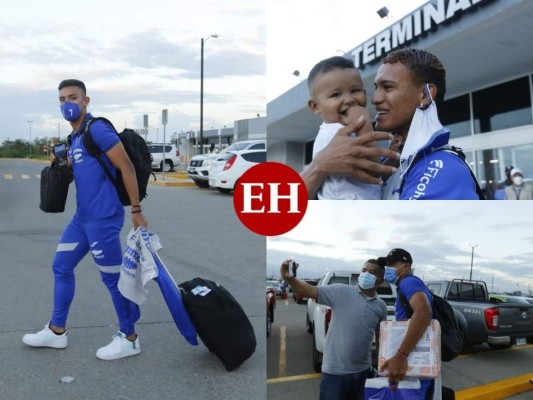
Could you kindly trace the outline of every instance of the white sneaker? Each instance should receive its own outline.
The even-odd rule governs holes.
[[[133,342],[127,339],[125,334],[119,331],[117,334],[113,336],[111,343],[97,350],[96,357],[103,360],[114,360],[135,355],[137,355],[141,352],[139,339],[138,334],[136,339]]]
[[[35,334],[25,334],[22,339],[25,344],[29,346],[36,347],[49,347],[53,348],[62,349],[67,347],[67,331],[60,335],[53,332],[49,327],[49,323],[47,323],[43,329]]]

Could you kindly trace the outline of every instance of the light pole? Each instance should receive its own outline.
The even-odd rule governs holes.
[[[31,126],[33,122],[34,121],[30,120],[26,121],[29,123],[29,158],[31,158],[31,138],[32,126]]]
[[[479,246],[477,244],[473,245],[469,243],[468,242],[468,247],[469,245],[472,249],[471,262],[470,276],[470,280],[472,280],[473,261],[474,253],[474,249]]]
[[[217,38],[220,36],[217,34],[212,34],[205,38],[201,38],[201,79],[200,102],[200,131],[199,135],[200,147],[200,153],[198,154],[203,154],[203,92],[204,58],[204,44],[210,37]]]

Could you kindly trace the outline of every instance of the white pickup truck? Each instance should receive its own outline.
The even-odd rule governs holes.
[[[309,299],[307,305],[306,327],[308,332],[313,335],[313,367],[316,372],[321,372],[322,358],[324,350],[324,344],[332,314],[331,308],[325,305],[317,304],[315,300]],[[330,271],[323,276],[317,285],[318,287],[333,284],[342,284],[357,285],[359,272],[347,271]],[[395,320],[395,311],[394,306],[396,298],[396,287],[385,282],[378,287],[378,296],[384,300],[387,306],[387,320]]]

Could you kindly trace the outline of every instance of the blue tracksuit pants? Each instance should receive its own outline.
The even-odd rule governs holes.
[[[124,222],[124,214],[122,213],[105,219],[90,221],[80,221],[75,216],[66,227],[59,242],[53,263],[54,283],[54,308],[50,324],[60,327],[66,327],[66,322],[70,306],[74,297],[75,289],[75,280],[74,269],[84,256],[90,251],[92,256],[100,271],[102,281],[109,291],[118,319],[120,331],[126,335],[135,333],[134,323],[140,318],[140,311],[137,305],[124,297],[119,291],[117,286],[120,275],[120,269],[123,257],[120,239],[120,232]]]

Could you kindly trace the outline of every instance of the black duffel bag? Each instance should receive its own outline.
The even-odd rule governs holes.
[[[49,213],[58,213],[64,211],[68,192],[68,188],[73,179],[72,173],[69,167],[59,167],[52,163],[52,165],[44,168],[41,173],[40,203],[39,208],[43,211]]]

